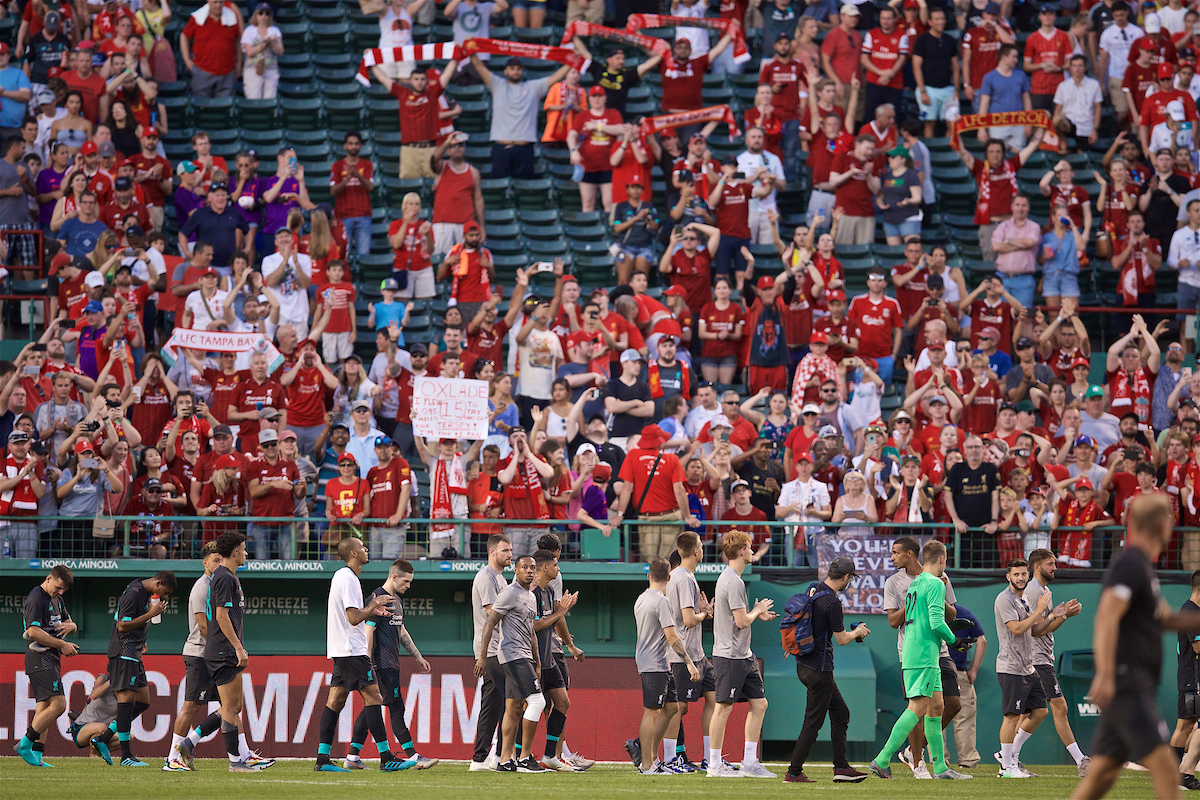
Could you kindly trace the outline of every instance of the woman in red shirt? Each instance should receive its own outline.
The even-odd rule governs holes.
[[[216,459],[211,479],[202,486],[197,514],[204,517],[217,516],[239,516],[246,513],[248,506],[248,490],[245,482],[238,474],[239,461],[237,457],[231,454],[227,454]],[[227,530],[236,530],[239,524],[235,522],[211,522],[206,519],[203,524],[202,543],[214,541]]]
[[[761,84],[757,88],[753,106],[744,112],[744,129],[754,126],[762,128],[764,132],[764,149],[780,158],[783,157],[781,145],[782,139],[782,122],[775,113],[772,100],[774,93],[771,84]]]
[[[741,305],[730,300],[732,285],[728,277],[717,277],[713,289],[713,302],[706,304],[698,314],[699,336],[702,341],[700,365],[704,380],[727,384],[732,383],[737,367],[737,342],[742,339],[745,313]]]
[[[355,457],[350,453],[344,452],[339,456],[337,464],[338,475],[327,483],[325,491],[326,499],[326,518],[330,524],[322,536],[322,543],[329,548],[336,548],[341,539],[357,535],[357,528],[370,513],[370,487],[367,482],[359,478],[357,473],[358,467]]]
[[[395,253],[392,277],[401,284],[397,297],[424,299],[432,298],[435,294],[435,284],[431,256],[434,246],[431,222],[420,219],[422,204],[419,194],[411,192],[403,196],[401,207],[403,217],[390,223],[388,231],[388,240]]]
[[[565,449],[562,442],[550,438],[540,449],[540,455],[554,470],[553,477],[546,480],[544,489],[552,518],[558,520],[567,520],[567,507],[576,494],[582,482],[568,467],[565,462]]]
[[[577,179],[583,212],[595,211],[598,188],[603,209],[607,215],[612,208],[612,166],[610,158],[618,140],[624,135],[622,116],[618,111],[606,108],[607,94],[603,87],[595,85],[588,92],[588,109],[575,115],[567,139],[572,165],[583,168],[582,178]]]

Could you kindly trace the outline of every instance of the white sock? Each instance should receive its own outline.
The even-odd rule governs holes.
[[[1013,755],[1013,749],[1014,745],[1011,743],[1001,743],[1001,767],[1008,770],[1015,762]]]
[[[1077,742],[1074,742],[1066,748],[1075,761],[1077,765],[1081,764],[1085,756],[1082,751]]]
[[[1012,747],[1012,753],[1014,762],[1018,760],[1022,746],[1033,735],[1021,728],[1017,728]]]
[[[244,732],[239,732],[239,753],[241,760],[245,760],[249,757],[250,751]]]
[[[566,742],[564,740],[562,743],[562,758],[566,759],[571,757],[572,753],[569,748]]]
[[[722,755],[720,749],[709,749],[708,752],[709,768],[711,769],[720,765],[722,761]]]
[[[703,735],[703,752],[710,752],[710,737],[707,735]]]
[[[677,744],[677,739],[673,739],[663,738],[663,758],[664,762],[672,760],[674,758]]]
[[[171,760],[175,755],[175,746],[185,738],[173,733],[172,731],[172,738],[170,750],[168,752],[167,760]]]
[[[758,761],[758,743],[746,741],[744,748],[744,754],[743,761],[749,763],[754,763]]]
[[[200,737],[198,726],[189,731],[188,735],[184,737],[194,745],[198,745],[200,742],[201,735]]]

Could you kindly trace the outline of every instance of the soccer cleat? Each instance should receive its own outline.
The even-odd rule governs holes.
[[[14,752],[18,755],[28,764],[35,767],[40,766],[40,760],[37,753],[32,748],[32,744],[30,741],[27,746],[28,739],[22,738],[14,748]]]
[[[678,753],[675,757],[666,763],[667,767],[678,774],[689,774],[697,771],[696,765],[689,761],[685,755]]]
[[[655,764],[661,767],[664,772],[670,774],[684,774],[684,770],[682,767],[675,763],[675,759],[671,759],[670,761],[664,762],[656,760]]]
[[[1077,766],[1078,775],[1081,779],[1086,776],[1090,768],[1091,760],[1089,756],[1083,756],[1082,760]],[[1198,782],[1196,789],[1200,789],[1200,782]],[[1191,777],[1195,780],[1194,776]]]
[[[170,772],[181,772],[192,771],[189,767],[181,761],[175,758],[173,758],[166,761],[161,771]]]
[[[926,764],[922,761],[913,772],[913,778],[921,780],[927,780],[932,778],[931,774]]]
[[[253,762],[247,759],[236,762],[229,762],[229,772],[243,773],[261,771],[267,769],[274,764],[274,761],[269,759],[258,759]]]
[[[540,762],[542,766],[551,771],[562,772],[580,772],[581,770],[568,763],[553,756],[544,756]]]
[[[524,773],[531,773],[536,774],[545,773],[549,771],[539,763],[534,756],[531,755],[521,760],[516,762],[517,772]]]
[[[584,757],[578,754],[572,754],[562,759],[562,760],[579,770],[586,770],[596,765],[596,761]]]
[[[124,767],[147,767],[148,764],[134,757],[130,758],[123,758],[120,765]]]
[[[314,771],[321,772],[336,772],[341,773],[350,772],[351,770],[340,767],[330,762],[326,762],[322,763],[318,762],[314,767]]]
[[[707,773],[707,777],[728,778],[738,778],[742,776],[739,771],[735,770],[726,762],[723,760],[718,764],[708,766]]]
[[[514,773],[518,772],[517,762],[511,758],[509,761],[498,764],[496,768],[496,772],[509,773]]]
[[[797,775],[787,772],[784,777],[784,783],[791,783],[815,784],[818,782],[810,778],[802,772]]]
[[[113,763],[110,751],[106,743],[93,738],[90,743],[107,765],[111,766]]]
[[[743,761],[741,765],[740,773],[743,777],[754,778],[777,778],[776,774],[766,769],[759,761],[749,762]]]
[[[1006,769],[1002,769],[998,775],[999,778],[1027,778],[1031,777],[1031,774],[1023,770],[1019,766]]]
[[[416,765],[415,760],[409,759],[405,759],[401,760],[393,758],[386,761],[381,760],[380,769],[381,772],[389,772],[404,771]]]
[[[1200,790],[1200,781],[1194,775],[1186,774],[1181,774],[1179,784],[1180,788],[1189,791],[1195,791]]]
[[[39,762],[37,766],[47,768],[54,768],[54,765],[47,762],[42,758],[40,752],[38,752],[39,758]]]
[[[868,765],[869,772],[882,779],[889,779],[893,778],[890,766],[884,767],[879,766],[873,759]]]
[[[949,768],[946,769],[946,770],[940,773],[936,773],[932,775],[932,779],[947,780],[969,780],[973,779],[973,776],[963,774]]]
[[[642,761],[641,754],[641,749],[640,740],[633,738],[626,741],[624,746],[635,767],[640,767]]]
[[[246,763],[257,770],[261,770],[269,768],[276,763],[275,759],[265,758],[255,751],[251,750],[245,759]]]
[[[854,783],[860,783],[868,777],[868,773],[861,772],[851,767],[843,769],[834,769],[833,782]]]
[[[709,766],[707,758],[703,758],[698,767],[698,771],[706,772]]]
[[[1029,777],[1037,777],[1034,773],[1029,772],[1024,763],[1018,760],[1017,765],[1021,770],[1027,772]],[[998,750],[993,756],[998,764],[1003,764],[1002,758],[1000,753]],[[999,772],[1004,771],[1002,766]]]
[[[356,758],[352,759],[348,757],[343,760],[342,767],[348,771],[359,770],[365,770],[369,767],[363,762],[361,758]]]
[[[415,753],[407,759],[414,762],[413,767],[419,770],[429,769],[435,766],[439,763],[439,759],[424,757]]]
[[[907,744],[897,754],[897,759],[915,773],[916,770],[916,765],[912,755],[911,745]]]
[[[489,759],[483,762],[479,762],[472,760],[469,766],[469,772],[486,771],[495,771],[495,767],[489,763]]]
[[[181,761],[191,770],[195,770],[194,755],[195,744],[186,737],[175,745],[175,751],[179,756]]]

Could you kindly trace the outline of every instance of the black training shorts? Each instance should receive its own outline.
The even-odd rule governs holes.
[[[670,672],[645,672],[640,674],[643,696],[643,707],[647,709],[662,709],[665,703],[671,703],[676,702],[676,695]]]
[[[184,655],[183,659],[185,663],[185,687],[184,700],[201,705],[217,698],[216,687],[204,658],[199,656],[190,656]]]
[[[947,657],[941,657],[939,660],[939,666],[941,677],[943,698],[948,697],[960,697],[961,693],[958,685],[956,668],[953,661]]]
[[[715,674],[712,663],[705,658],[695,664],[702,675],[699,682],[693,682],[687,669],[687,665],[681,662],[670,665],[671,673],[675,686],[678,702],[695,702],[702,699],[704,694],[710,692],[715,692],[716,688]]]
[[[1121,763],[1128,761],[1139,761],[1166,742],[1169,733],[1166,725],[1159,717],[1156,700],[1153,695],[1118,691],[1108,708],[1102,713],[1091,748],[1092,756],[1107,756]]]
[[[148,687],[144,666],[141,661],[120,657],[109,658],[107,671],[113,692],[135,690]]]
[[[541,685],[532,659],[521,658],[501,664],[505,675],[505,699],[522,700],[541,692]]]
[[[49,700],[54,697],[64,695],[60,670],[56,669],[52,670],[47,669],[27,673],[30,685],[30,690],[36,702],[40,703]]]
[[[1057,698],[1063,696],[1061,690],[1053,665],[1042,665],[1034,664],[1035,672],[1040,680],[1044,695],[1048,700]]]
[[[753,657],[746,659],[732,659],[714,656],[712,661],[715,678],[716,699],[718,703],[729,703],[740,702],[752,699],[760,699],[765,697],[763,680],[756,661]]]
[[[1029,675],[1017,675],[1009,673],[998,673],[997,677],[1002,691],[1002,715],[1022,715],[1039,708],[1047,708],[1047,700],[1041,685],[1041,681],[1036,672]]]
[[[377,683],[369,658],[365,656],[335,657],[330,686],[344,688],[350,691],[357,691]]]

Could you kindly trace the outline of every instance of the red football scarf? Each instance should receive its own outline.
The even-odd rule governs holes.
[[[485,53],[553,61],[571,66],[582,73],[586,71],[590,62],[569,48],[484,38],[473,38],[465,41],[461,49],[468,55],[478,53]]]
[[[644,118],[640,124],[640,136],[646,137],[666,129],[699,122],[722,121],[729,127],[731,141],[742,133],[737,125],[735,116],[731,108],[727,105],[718,105],[695,110]]]
[[[1031,110],[959,116],[951,125],[950,134],[951,147],[955,149],[959,148],[959,133],[990,127],[999,127],[1020,125],[1041,128],[1048,134],[1052,132],[1050,125],[1051,119],[1049,112],[1044,110]],[[1039,148],[1058,152],[1058,138],[1044,136]]]
[[[452,505],[451,495],[455,494],[466,495],[466,480],[460,457],[456,455],[448,465],[444,458],[437,458],[431,485],[431,518],[435,520],[453,520],[455,517]],[[430,523],[431,534],[453,531],[455,526],[451,524]]]
[[[463,49],[453,42],[445,42],[384,49],[377,48],[365,50],[355,79],[365,86],[370,85],[370,67],[380,65],[408,61],[428,61],[449,59],[461,61],[464,57]]]
[[[28,476],[0,496],[0,514],[16,516],[38,516],[38,499],[32,488],[30,479]],[[12,455],[8,453],[3,474],[7,478],[16,478],[25,464],[25,460],[18,463]],[[37,474],[31,470],[30,476]]]
[[[1091,567],[1091,554],[1093,535],[1092,530],[1072,530],[1065,533],[1060,548],[1059,565],[1064,567],[1085,568]],[[1108,517],[1094,502],[1089,502],[1086,507],[1080,505],[1079,500],[1071,500],[1067,505],[1064,513],[1060,514],[1060,526],[1065,527],[1082,527],[1087,524]]]
[[[652,397],[656,399],[664,396],[658,361],[656,360],[649,365],[648,376],[649,386]],[[690,371],[688,365],[682,361],[678,361],[681,372],[682,395],[684,399],[690,399]]]
[[[661,57],[668,69],[675,68],[670,48],[665,40],[646,36],[637,33],[637,28],[618,29],[590,23],[583,20],[576,20],[567,27],[561,44],[565,46],[576,36],[592,36],[629,45],[652,52]],[[631,21],[638,15],[630,16]]]
[[[632,31],[657,28],[680,27],[705,28],[718,31],[723,35],[730,34],[732,38],[733,56],[735,63],[743,63],[749,61],[751,57],[746,45],[741,25],[738,21],[733,19],[697,18],[650,14],[633,14],[628,19],[626,29]]]

